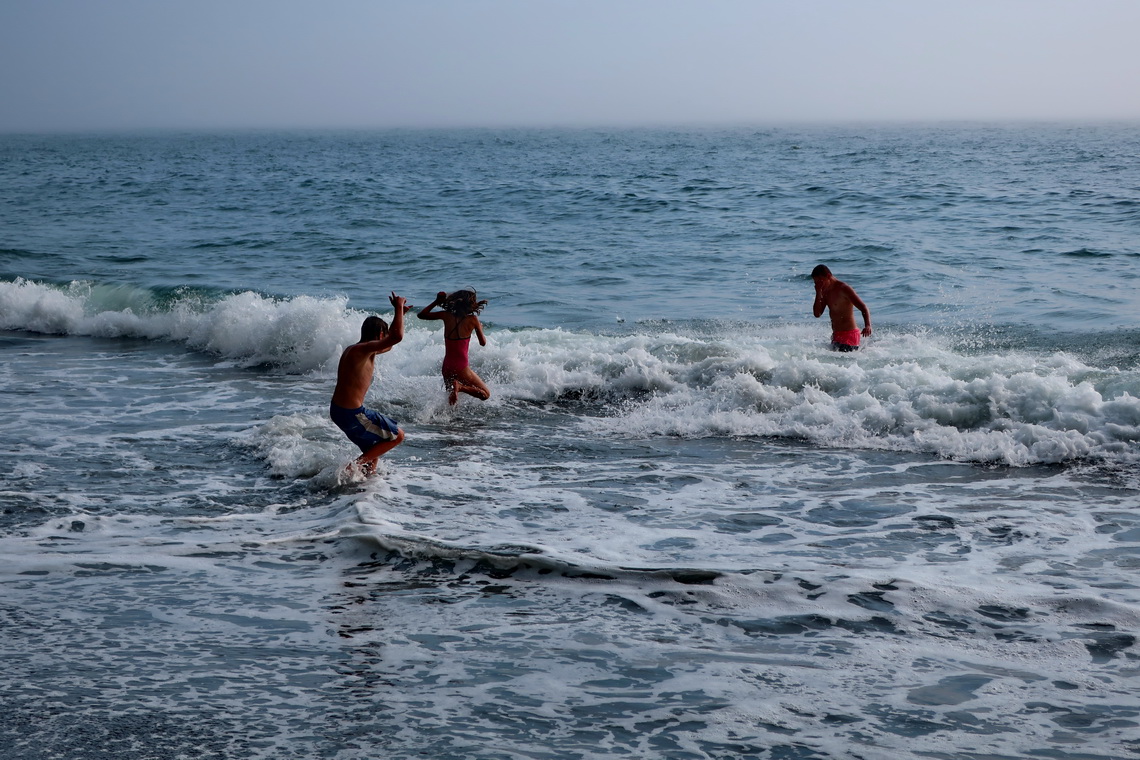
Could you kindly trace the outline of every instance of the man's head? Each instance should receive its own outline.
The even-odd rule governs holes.
[[[812,280],[825,280],[830,278],[833,276],[829,268],[825,265],[820,264],[813,269],[811,273]]]
[[[388,331],[388,325],[382,318],[375,316],[369,316],[363,321],[361,329],[361,342],[377,340],[385,336]]]

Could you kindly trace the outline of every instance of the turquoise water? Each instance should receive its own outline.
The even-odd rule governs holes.
[[[1136,281],[1140,222],[1140,129],[1040,125],[673,131],[465,131],[301,134],[17,136],[0,137],[0,474],[0,623],[6,639],[0,749],[19,757],[619,758],[1124,757],[1140,752],[1136,638],[1140,409]],[[394,289],[422,307],[441,289],[478,288],[490,345],[472,347],[473,366],[493,387],[492,401],[448,407],[439,380],[439,325],[412,319],[404,342],[380,359],[369,402],[400,420],[408,439],[363,483],[342,470],[356,452],[325,417],[339,353]],[[858,354],[829,352],[827,323],[812,319],[810,269],[825,262],[870,304],[876,333]]]

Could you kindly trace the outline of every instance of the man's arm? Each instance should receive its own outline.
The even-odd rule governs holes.
[[[824,312],[826,305],[824,290],[818,280],[815,284],[816,295],[813,305],[813,314],[815,318],[819,318]]]
[[[845,284],[845,288],[849,299],[854,307],[859,310],[863,318],[864,326],[861,332],[862,336],[866,337],[872,335],[871,318],[870,311],[867,306],[851,287]]]

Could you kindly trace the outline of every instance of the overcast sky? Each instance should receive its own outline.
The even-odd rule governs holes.
[[[789,122],[889,120],[1140,120],[1140,0],[509,0],[0,0],[0,132],[173,128],[761,124]]]

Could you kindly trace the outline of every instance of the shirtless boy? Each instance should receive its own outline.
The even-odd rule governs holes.
[[[853,351],[859,349],[860,337],[869,337],[872,333],[870,310],[850,286],[834,277],[828,267],[821,264],[814,268],[811,275],[813,279],[816,293],[812,312],[817,319],[821,316],[826,307],[829,313],[832,329],[832,349],[839,351]],[[854,315],[855,308],[861,312],[864,326],[860,332],[857,326]]]
[[[367,475],[373,471],[379,457],[402,442],[405,434],[395,420],[376,411],[364,407],[365,396],[373,380],[375,356],[388,351],[402,340],[404,331],[404,315],[411,307],[406,305],[405,299],[392,292],[390,296],[395,312],[391,329],[380,317],[370,316],[362,324],[360,341],[346,348],[339,361],[337,381],[330,405],[330,418],[363,453],[354,463]]]

